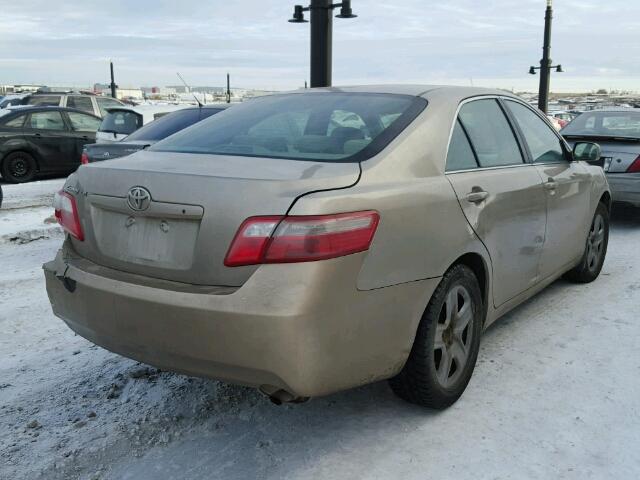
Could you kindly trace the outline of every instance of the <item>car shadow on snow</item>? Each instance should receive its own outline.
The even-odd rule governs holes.
[[[612,229],[633,229],[640,228],[640,207],[635,207],[624,204],[614,204],[611,213],[611,225]]]

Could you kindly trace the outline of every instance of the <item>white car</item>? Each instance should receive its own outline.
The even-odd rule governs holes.
[[[165,114],[177,110],[191,106],[186,104],[184,105],[144,105],[133,107],[123,106],[109,107],[96,134],[96,143],[108,143],[117,142],[123,139],[144,125]]]

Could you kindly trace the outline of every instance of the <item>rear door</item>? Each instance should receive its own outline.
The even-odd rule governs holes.
[[[496,98],[483,97],[465,102],[460,109],[451,140],[447,162],[447,177],[454,189],[468,221],[489,252],[492,261],[494,306],[498,307],[537,283],[539,279],[539,262],[544,241],[546,217],[546,200],[545,191],[535,166],[525,163],[523,152],[502,107]]]
[[[69,171],[75,157],[76,145],[74,135],[64,121],[60,111],[54,110],[47,111],[33,112],[29,116],[23,130],[25,137],[34,147],[38,154],[39,166],[40,171]]]
[[[84,145],[93,143],[95,142],[96,132],[102,121],[92,115],[85,114],[78,112],[65,112],[68,122],[74,135],[76,148],[75,153],[74,164],[79,165],[80,159]]]
[[[590,208],[591,177],[587,170],[578,162],[569,161],[569,154],[563,141],[535,111],[525,104],[511,100],[504,100],[505,105],[516,123],[523,138],[530,159],[538,171],[544,184],[547,208],[547,225],[544,249],[541,257],[540,272],[541,277],[545,278],[566,269],[568,265],[574,264],[584,250],[585,228],[591,215]]]

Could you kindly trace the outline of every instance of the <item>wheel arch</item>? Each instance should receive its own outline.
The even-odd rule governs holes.
[[[449,268],[449,269],[457,265],[464,265],[473,271],[478,281],[482,296],[483,302],[484,316],[483,323],[486,323],[489,301],[490,281],[489,266],[484,258],[478,252],[468,252],[459,257]]]
[[[612,206],[612,198],[610,192],[606,191],[600,196],[599,203],[603,203],[607,208],[610,213]]]

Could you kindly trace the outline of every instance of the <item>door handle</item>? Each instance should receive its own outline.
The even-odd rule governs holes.
[[[547,190],[554,191],[555,191],[557,187],[557,183],[553,177],[549,177],[547,182],[545,182],[544,186]]]
[[[34,136],[37,137],[41,137],[41,134],[39,133],[35,133]]]
[[[482,202],[488,198],[489,194],[488,192],[481,190],[477,191],[473,191],[467,194],[466,196],[466,200],[471,203],[477,204]]]

